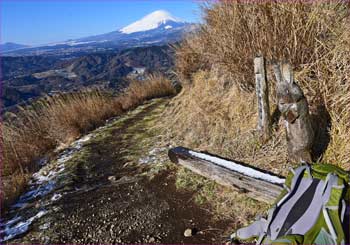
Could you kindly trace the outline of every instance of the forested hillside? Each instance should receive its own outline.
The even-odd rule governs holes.
[[[64,60],[50,56],[3,57],[2,61],[3,83],[3,102],[5,107],[9,107],[36,97],[47,94],[76,91],[89,88],[111,89],[117,91],[127,85],[127,76],[139,71],[143,74],[135,74],[144,78],[147,74],[154,73],[168,73],[174,64],[173,51],[169,46],[152,46],[150,47],[144,47],[128,49],[118,52],[109,52],[86,54],[80,57]]]

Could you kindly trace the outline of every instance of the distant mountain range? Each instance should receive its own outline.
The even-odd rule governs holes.
[[[16,43],[11,42],[7,42],[3,44],[0,44],[0,51],[1,53],[15,50],[29,47],[29,46]]]
[[[162,10],[158,10],[127,26],[119,30],[99,35],[70,40],[63,42],[54,43],[32,47],[21,47],[19,46],[15,49],[2,49],[3,55],[9,56],[32,55],[64,55],[81,52],[86,53],[106,51],[113,49],[122,49],[134,47],[157,45],[174,42],[181,40],[184,34],[196,30],[197,26],[196,24],[185,22],[173,16],[169,12]]]

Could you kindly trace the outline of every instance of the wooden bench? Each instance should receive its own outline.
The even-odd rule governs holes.
[[[283,188],[283,184],[285,180],[283,177],[267,171],[253,167],[241,162],[225,159],[211,154],[193,151],[183,147],[176,147],[169,150],[168,155],[171,161],[181,165],[200,175],[215,181],[222,185],[230,187],[254,199],[268,203],[273,203],[280,193]]]

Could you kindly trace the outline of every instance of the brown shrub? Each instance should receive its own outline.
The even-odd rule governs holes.
[[[204,69],[209,69],[209,62],[204,58],[203,54],[205,46],[201,39],[200,36],[191,35],[183,41],[180,45],[174,45],[173,47],[175,51],[175,70],[176,74],[182,83],[190,81],[192,74],[199,70]]]

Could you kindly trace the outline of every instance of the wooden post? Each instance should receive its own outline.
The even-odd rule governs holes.
[[[263,56],[259,56],[254,59],[254,68],[256,84],[256,91],[258,107],[258,131],[260,131],[262,141],[265,142],[271,137],[271,133],[270,110],[269,106],[268,87],[268,83],[266,74],[265,63]]]
[[[276,87],[277,93],[278,107],[285,121],[288,152],[289,157],[291,161],[296,163],[305,162],[312,163],[311,151],[314,138],[314,133],[311,122],[309,111],[308,103],[300,87],[295,82],[292,68],[288,62],[283,64],[275,64],[273,67],[277,83]]]

